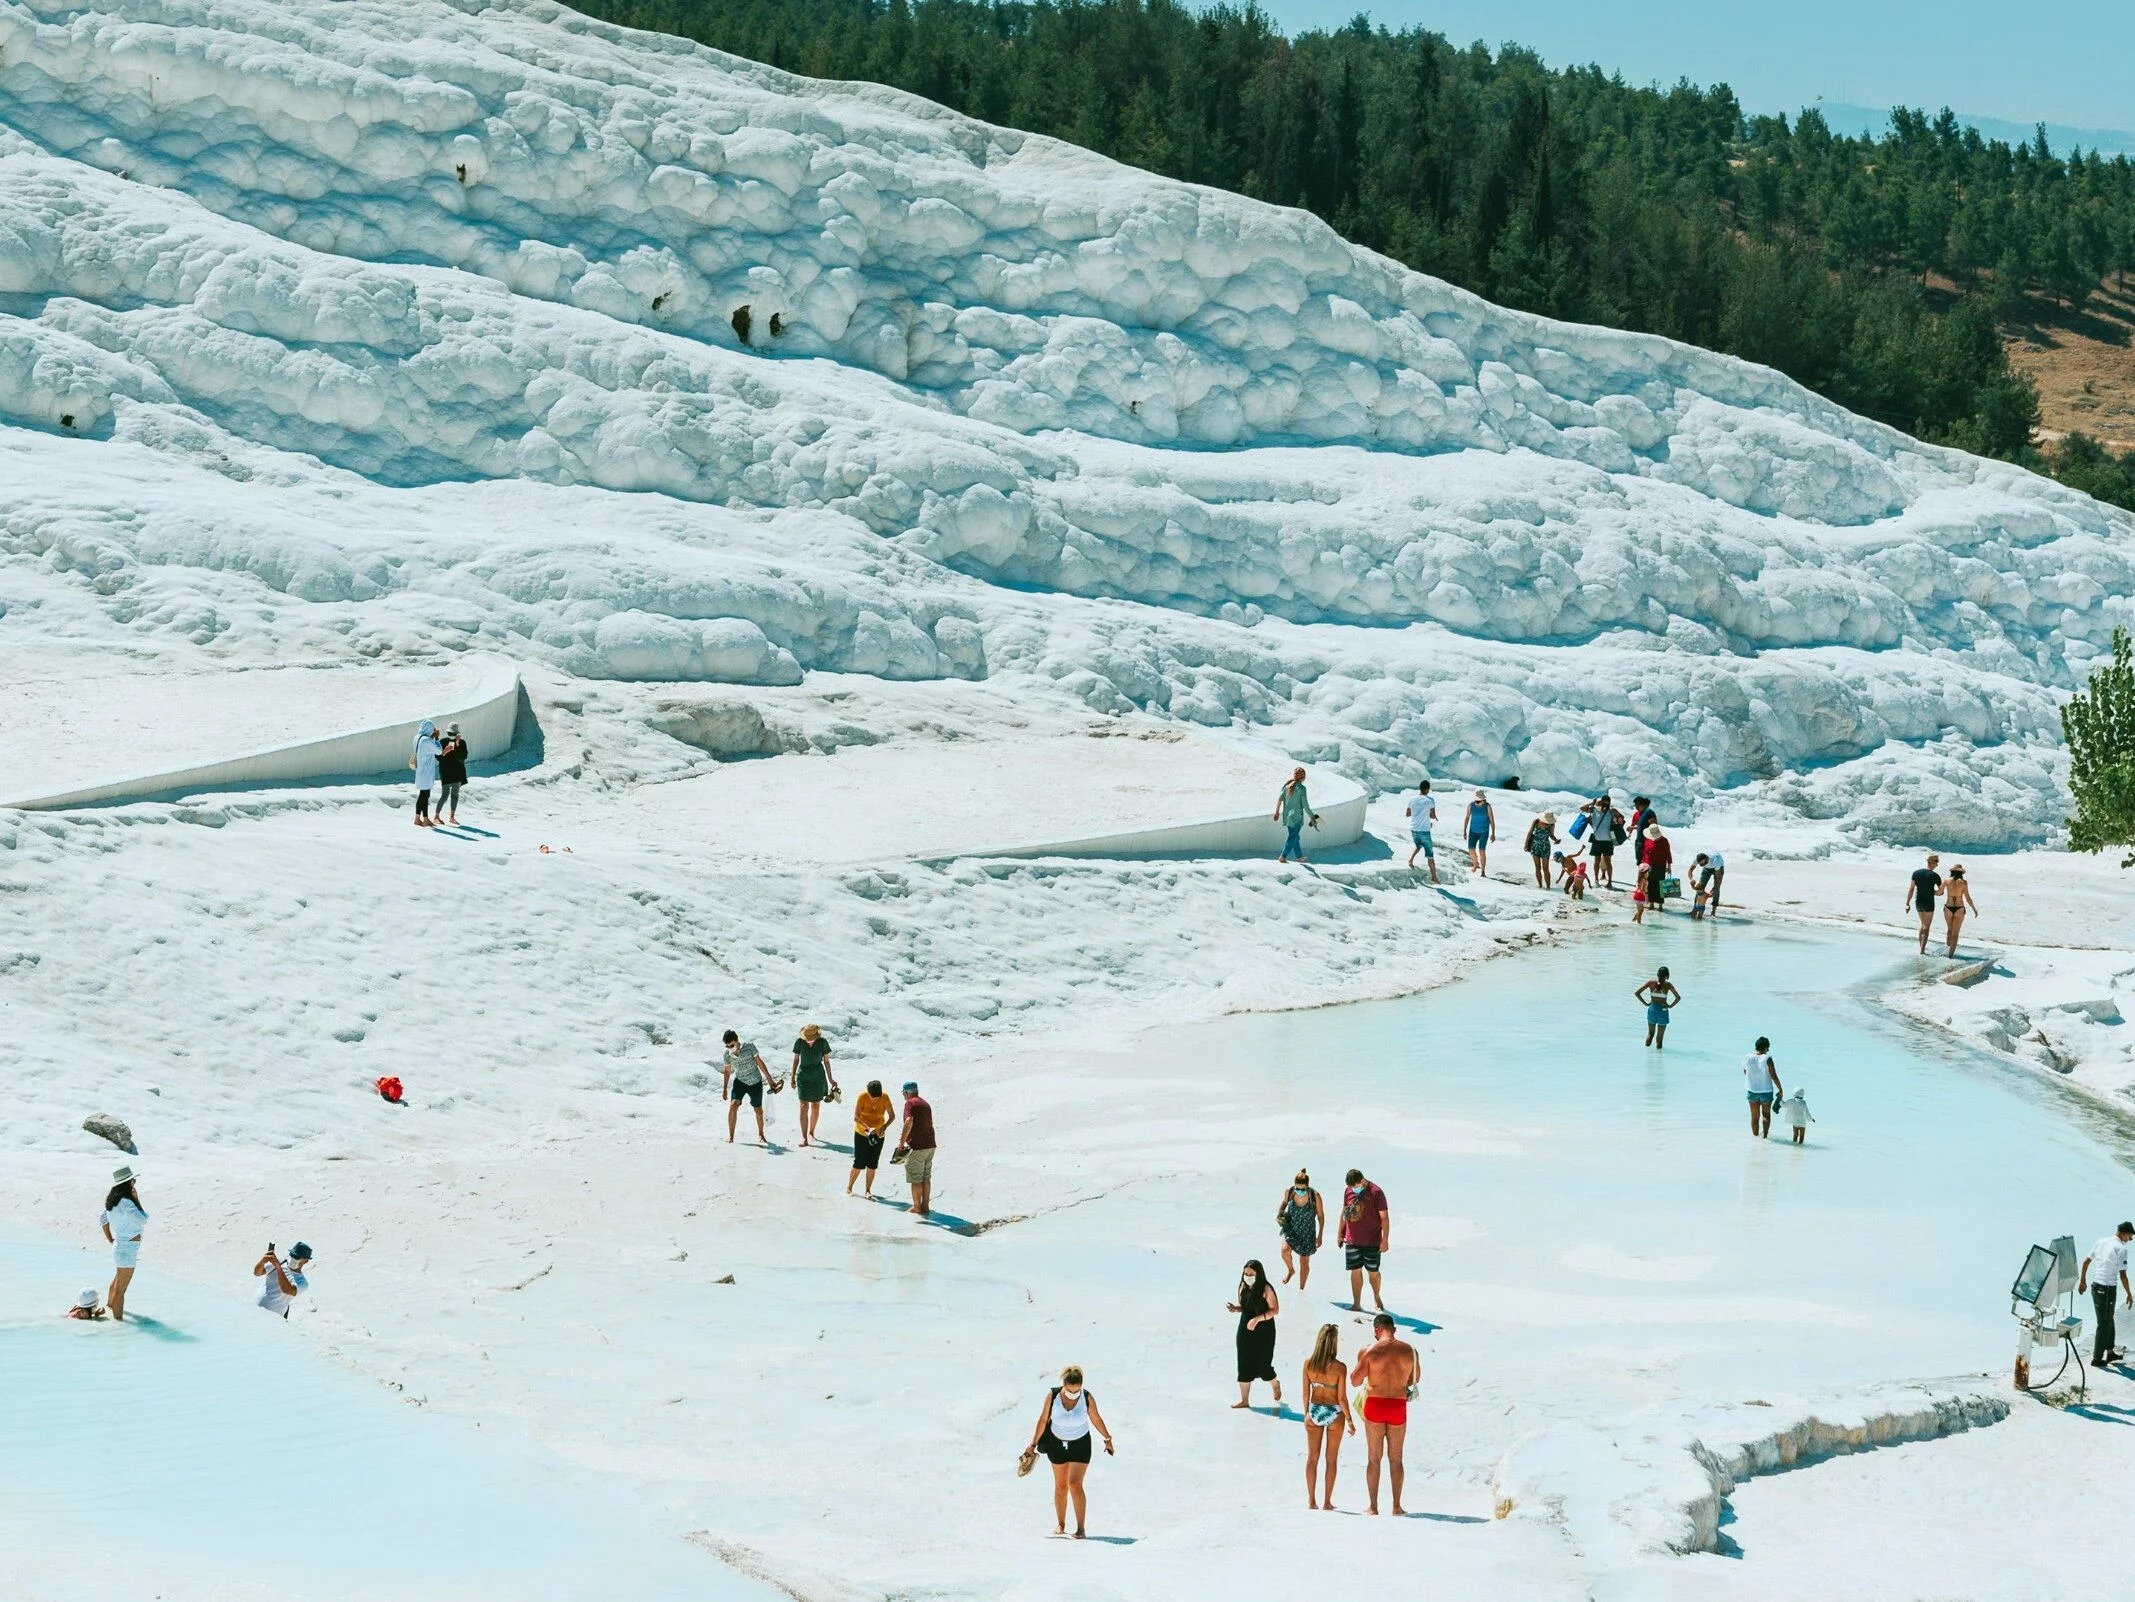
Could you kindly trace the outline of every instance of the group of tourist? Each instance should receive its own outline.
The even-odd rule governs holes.
[[[1390,1240],[1390,1210],[1385,1191],[1354,1167],[1347,1172],[1336,1228],[1350,1276],[1350,1308],[1360,1313],[1367,1283],[1376,1306],[1372,1340],[1346,1365],[1339,1354],[1340,1326],[1322,1324],[1300,1371],[1299,1399],[1306,1436],[1307,1507],[1332,1511],[1341,1444],[1362,1425],[1367,1439],[1367,1511],[1378,1514],[1382,1473],[1389,1487],[1391,1513],[1401,1516],[1407,1411],[1421,1377],[1416,1348],[1399,1338],[1397,1321],[1384,1307],[1380,1271]],[[1084,1536],[1086,1513],[1084,1478],[1091,1459],[1093,1431],[1112,1454],[1115,1443],[1077,1365],[1068,1367],[1046,1396],[1018,1470],[1027,1474],[1040,1454],[1053,1465],[1056,1535]],[[1254,1383],[1267,1383],[1279,1412],[1284,1396],[1275,1361],[1280,1294],[1258,1258],[1245,1262],[1228,1311],[1238,1316],[1235,1337],[1239,1397],[1233,1408],[1250,1409]],[[1284,1269],[1283,1283],[1308,1284],[1313,1258],[1325,1243],[1328,1208],[1302,1168],[1278,1200],[1275,1219]],[[1358,1387],[1361,1409],[1352,1409],[1350,1386]],[[1071,1509],[1076,1528],[1066,1530]]]
[[[441,737],[434,721],[425,719],[418,728],[408,766],[414,770],[416,791],[414,824],[418,827],[457,826],[457,802],[467,781],[468,746],[457,723],[449,723]],[[433,813],[430,801],[434,789],[439,796]]]
[[[1530,821],[1522,839],[1537,889],[1561,889],[1569,898],[1584,900],[1590,882],[1598,888],[1616,890],[1615,867],[1618,847],[1628,845],[1636,858],[1632,884],[1633,922],[1643,922],[1648,910],[1663,911],[1667,900],[1681,895],[1674,849],[1648,797],[1633,797],[1628,818],[1606,792],[1583,804],[1560,835],[1558,813],[1545,810]],[[1480,787],[1461,808],[1461,834],[1470,871],[1478,877],[1488,877],[1489,849],[1500,838],[1495,805]],[[1433,883],[1440,883],[1435,856],[1436,801],[1430,781],[1422,780],[1404,804],[1413,847],[1406,866],[1414,870],[1421,856]],[[1693,920],[1717,913],[1725,874],[1725,857],[1716,852],[1700,852],[1689,866]],[[1302,769],[1292,784],[1302,785]]]
[[[759,1144],[770,1146],[765,1123],[764,1095],[781,1093],[790,1077],[799,1107],[800,1146],[826,1145],[818,1136],[823,1102],[844,1100],[833,1070],[831,1044],[818,1025],[805,1023],[794,1043],[789,1075],[782,1077],[771,1070],[755,1045],[730,1028],[722,1035],[721,1098],[727,1105],[728,1142],[735,1140],[740,1110],[744,1100],[753,1108]],[[903,1082],[902,1125],[890,1160],[903,1168],[911,1195],[910,1212],[922,1218],[931,1216],[931,1180],[937,1142],[932,1106],[921,1096],[916,1080]],[[871,1199],[889,1127],[894,1120],[893,1106],[880,1080],[870,1080],[854,1106],[852,1162],[845,1193],[864,1180],[864,1195]]]
[[[98,1222],[105,1241],[112,1247],[114,1274],[101,1303],[94,1288],[83,1290],[66,1313],[68,1319],[125,1322],[128,1293],[136,1270],[149,1215],[139,1191],[139,1174],[129,1165],[114,1170]],[[313,1259],[312,1248],[299,1240],[284,1258],[271,1243],[252,1268],[252,1275],[266,1281],[256,1305],[286,1318],[295,1297],[309,1286],[303,1271]]]

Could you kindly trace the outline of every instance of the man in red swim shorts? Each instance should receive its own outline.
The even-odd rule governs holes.
[[[1364,1386],[1366,1395],[1363,1411],[1368,1447],[1366,1476],[1370,1514],[1377,1515],[1382,1456],[1387,1462],[1393,1516],[1404,1516],[1401,1500],[1404,1478],[1403,1449],[1407,1425],[1408,1403],[1420,1378],[1420,1363],[1414,1347],[1397,1338],[1395,1318],[1383,1311],[1373,1320],[1374,1343],[1358,1353],[1350,1378],[1352,1384]]]

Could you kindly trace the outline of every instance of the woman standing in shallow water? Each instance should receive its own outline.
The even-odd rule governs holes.
[[[113,1318],[123,1322],[126,1292],[135,1271],[147,1215],[138,1195],[135,1172],[128,1166],[115,1171],[100,1222],[105,1238],[113,1244],[115,1271],[106,1299]]]
[[[1346,1386],[1347,1370],[1339,1354],[1339,1327],[1331,1323],[1322,1325],[1301,1373],[1307,1448],[1306,1477],[1309,1508],[1332,1511],[1340,1447],[1345,1436],[1356,1432]],[[1324,1476],[1315,1500],[1316,1483],[1324,1456]]]

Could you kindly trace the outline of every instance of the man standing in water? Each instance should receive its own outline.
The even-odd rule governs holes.
[[[1363,1411],[1368,1449],[1367,1468],[1368,1512],[1377,1516],[1382,1457],[1386,1463],[1390,1486],[1392,1516],[1405,1516],[1401,1501],[1405,1474],[1403,1456],[1409,1403],[1420,1380],[1420,1364],[1414,1347],[1397,1337],[1395,1319],[1383,1311],[1373,1321],[1373,1344],[1359,1352],[1350,1377],[1351,1384],[1364,1387],[1366,1394]]]
[[[898,1148],[911,1192],[911,1213],[923,1218],[930,1215],[932,1161],[935,1155],[936,1139],[931,1105],[920,1096],[917,1081],[903,1083],[904,1113]]]
[[[1768,1138],[1774,1101],[1784,1092],[1767,1037],[1757,1037],[1754,1051],[1743,1060],[1743,1071],[1747,1087],[1751,1129],[1754,1137]]]
[[[1362,1171],[1353,1167],[1347,1174],[1340,1233],[1350,1277],[1353,1310],[1361,1312],[1361,1290],[1367,1274],[1377,1308],[1384,1313],[1380,1273],[1382,1252],[1387,1249],[1391,1229],[1387,1197],[1381,1188],[1366,1179]]]
[[[1925,866],[1912,873],[1907,893],[1907,905],[1917,913],[1919,929],[1919,952],[1924,956],[1943,880],[1938,870],[1939,854],[1931,853],[1926,856]]]
[[[1302,840],[1302,830],[1313,820],[1306,785],[1306,770],[1299,766],[1279,793],[1277,806],[1272,817],[1286,829],[1286,839],[1278,862],[1287,863],[1293,855],[1301,863],[1306,861]]]

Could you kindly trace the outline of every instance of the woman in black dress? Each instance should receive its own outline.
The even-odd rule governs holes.
[[[1273,1365],[1279,1301],[1258,1259],[1245,1264],[1235,1301],[1227,1309],[1240,1315],[1236,1336],[1237,1370],[1241,1399],[1233,1408],[1249,1408],[1251,1384],[1258,1379],[1271,1383],[1274,1399],[1279,1408],[1283,1393]]]

